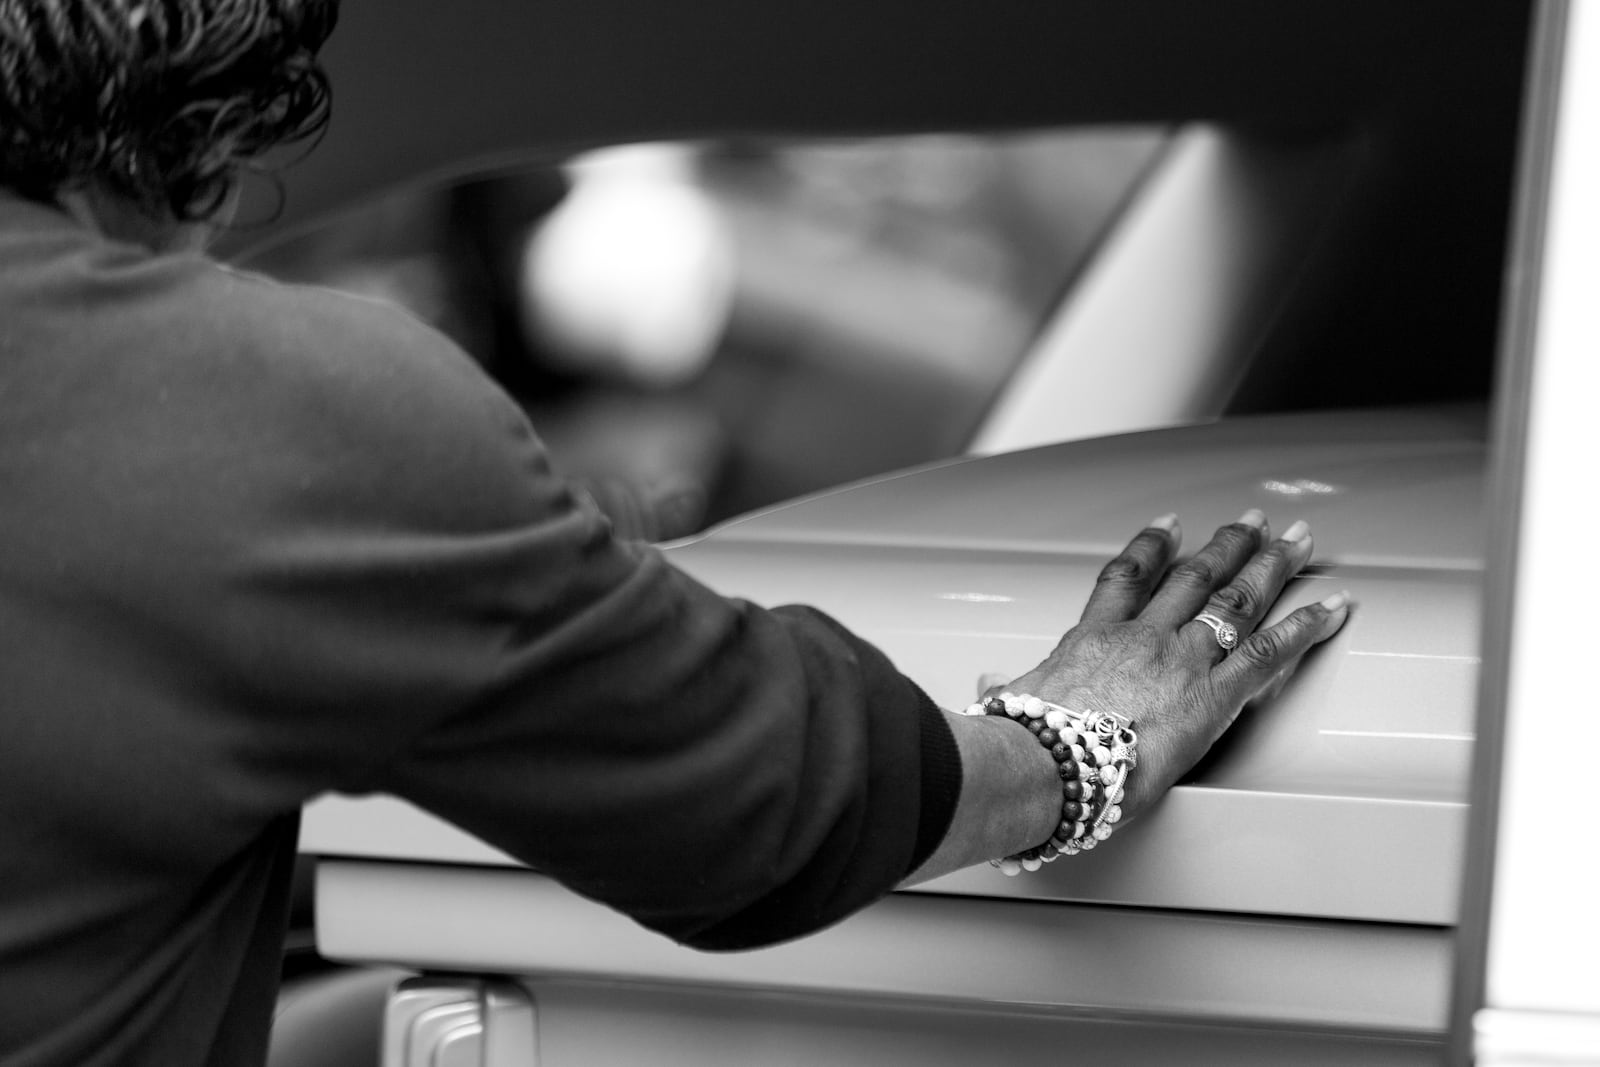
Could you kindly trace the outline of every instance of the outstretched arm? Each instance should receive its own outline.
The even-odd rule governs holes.
[[[1132,719],[1139,737],[1139,764],[1126,781],[1125,817],[1144,811],[1197,762],[1249,702],[1277,689],[1314,645],[1334,635],[1349,614],[1344,593],[1299,609],[1269,628],[1256,629],[1289,580],[1309,559],[1313,545],[1308,526],[1298,522],[1273,541],[1261,512],[1253,510],[1219,531],[1199,553],[1168,570],[1181,538],[1174,516],[1162,517],[1143,530],[1103,570],[1080,620],[1041,665],[1004,687],[1083,712],[1110,712]],[[1029,731],[1008,718],[947,714],[961,754],[963,785],[949,829],[935,852],[906,880],[909,884],[1040,845],[1059,830],[1064,799],[1056,761]],[[1212,627],[1195,619],[1203,613],[1234,629],[1232,649]]]

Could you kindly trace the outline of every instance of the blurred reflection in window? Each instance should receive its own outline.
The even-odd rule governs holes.
[[[564,162],[387,198],[253,264],[286,278],[332,285],[402,304],[455,338],[528,409],[557,462],[588,485],[626,533],[657,539],[681,535],[745,510],[876,473],[959,454],[1031,340],[1166,140],[1158,130],[1093,130],[983,135],[920,135],[834,143],[662,144],[605,149]]]
[[[563,202],[531,231],[521,266],[522,306],[527,331],[551,358],[585,375],[610,376],[648,388],[669,389],[691,383],[707,369],[730,317],[734,298],[735,252],[732,228],[713,196],[696,180],[694,150],[687,145],[661,144],[608,149],[587,155],[566,168],[573,186]]]

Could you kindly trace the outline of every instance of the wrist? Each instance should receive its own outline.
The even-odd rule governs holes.
[[[933,854],[902,884],[914,884],[971,865],[986,862],[995,855],[1021,850],[1047,838],[1060,821],[1061,787],[1055,763],[1032,735],[1010,723],[945,712],[961,760],[961,788],[948,830]]]
[[[1043,842],[990,861],[1008,875],[1035,870],[1059,857],[1092,849],[1110,836],[1121,817],[1126,778],[1137,762],[1137,738],[1127,718],[1106,712],[1078,712],[1033,696],[1005,692],[968,707],[966,716],[1013,722],[1025,729],[1051,758],[1060,786],[1059,823]]]
[[[1011,816],[999,820],[1003,825],[990,840],[989,857],[1022,851],[1048,839],[1057,830],[1061,816],[1062,785],[1057,766],[1049,751],[1038,742],[1035,735],[1019,730],[1016,723],[1003,716],[969,717],[988,734],[987,742],[996,754],[990,765],[992,774],[994,761],[1004,760],[1009,771],[997,774],[992,785],[993,803],[1011,805]]]

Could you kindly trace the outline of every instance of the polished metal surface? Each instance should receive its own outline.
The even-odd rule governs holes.
[[[899,999],[764,992],[585,980],[530,979],[541,1004],[541,1049],[546,1067],[709,1067],[819,1067],[974,1067],[980,1065],[1118,1064],[1199,1067],[1439,1067],[1438,1042],[1411,1036],[1248,1025],[1233,1027],[1146,1016],[1097,1018],[1080,1012],[1011,1008],[983,1003],[916,1002]]]
[[[852,997],[911,998],[925,1011],[938,1004],[975,1003],[1095,1016],[1337,1030],[1415,1039],[1442,1030],[1450,953],[1449,931],[1424,927],[1274,920],[1141,909],[1077,907],[902,893],[823,932],[773,948],[740,953],[703,953],[680,947],[534,873],[502,869],[338,861],[322,864],[318,884],[320,948],[334,958],[400,962],[429,970],[666,983]]]
[[[944,465],[835,492],[738,521],[671,552],[674,561],[714,587],[768,604],[801,601],[822,607],[879,644],[941,703],[954,708],[971,700],[979,673],[1021,674],[1045,655],[1080,610],[1104,561],[1150,517],[1178,510],[1191,548],[1247,507],[1260,506],[1283,528],[1298,517],[1311,521],[1318,545],[1312,562],[1271,618],[1345,587],[1358,604],[1345,631],[1311,658],[1279,700],[1248,712],[1191,779],[1108,848],[1012,881],[978,868],[935,883],[947,891],[1448,924],[1456,914],[1472,738],[1481,580],[1482,413],[1462,410],[1281,416],[1102,439]]]
[[[739,521],[669,552],[674,561],[718,589],[770,604],[801,601],[821,606],[873,640],[938,700],[952,708],[970,701],[980,672],[1022,673],[1043,656],[1075,618],[1102,563],[1148,518],[1175,508],[1185,517],[1190,547],[1248,506],[1264,506],[1282,528],[1299,516],[1312,521],[1318,546],[1310,571],[1293,586],[1279,612],[1347,587],[1359,604],[1344,632],[1310,660],[1277,702],[1249,711],[1196,774],[1108,847],[1014,880],[979,866],[923,886],[924,891],[1233,912],[1448,925],[1455,919],[1465,830],[1480,594],[1479,504],[1484,454],[1477,411],[1448,411],[1278,417],[1097,440],[942,466],[824,495]],[[509,860],[448,826],[388,798],[322,800],[308,809],[303,848],[332,855],[383,856],[494,864]]]
[[[1247,506],[1260,506],[1284,528],[1292,515],[1310,520],[1318,540],[1317,564],[1476,570],[1482,562],[1481,505],[1486,413],[1479,407],[1311,413],[1243,418],[1181,428],[1100,438],[975,459],[950,461],[921,471],[895,474],[787,504],[729,523],[707,536],[707,542],[784,541],[1108,555],[1145,521],[1167,511],[1178,510],[1192,547],[1213,526],[1232,520]],[[691,553],[674,558],[687,565],[697,557]]]

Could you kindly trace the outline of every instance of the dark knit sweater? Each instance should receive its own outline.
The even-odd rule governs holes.
[[[960,783],[952,737],[928,698],[870,646],[808,608],[763,609],[704,589],[648,546],[617,540],[594,506],[554,474],[523,416],[452,343],[395,309],[319,290],[278,285],[193,256],[158,256],[101,240],[55,209],[0,194],[0,1063],[6,1066],[259,1063],[267,1037],[300,805],[324,791],[399,794],[668,936],[706,948],[739,948],[806,933],[877,899],[929,853],[946,828]]]

